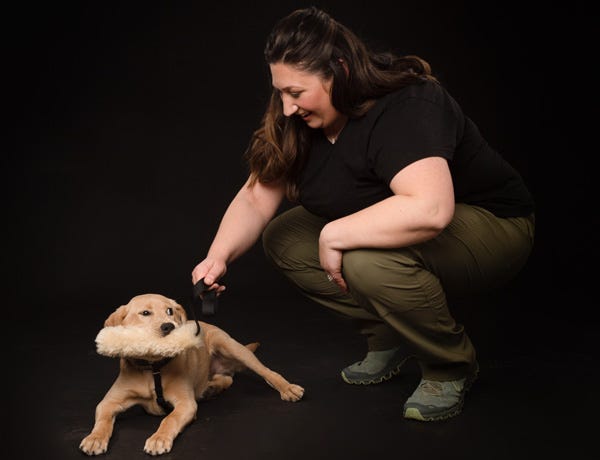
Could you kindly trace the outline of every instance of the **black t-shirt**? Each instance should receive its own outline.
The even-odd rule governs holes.
[[[300,203],[310,212],[329,219],[336,219],[363,209],[392,195],[389,183],[398,172],[411,163],[427,157],[440,156],[448,160],[453,182],[456,202],[480,206],[501,217],[527,216],[534,211],[534,202],[520,175],[502,156],[489,146],[474,123],[464,115],[460,107],[441,85],[430,82],[408,86],[382,98],[362,117],[349,120],[334,145],[328,142],[321,129],[314,130],[311,149],[300,179]]]

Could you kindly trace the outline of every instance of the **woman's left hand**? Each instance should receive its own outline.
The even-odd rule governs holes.
[[[321,237],[319,241],[319,253],[320,263],[326,274],[328,280],[338,285],[343,292],[348,292],[348,288],[342,274],[342,261],[343,251],[335,249],[327,245],[326,238]]]

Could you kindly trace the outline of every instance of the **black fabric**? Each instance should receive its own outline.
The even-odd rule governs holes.
[[[527,216],[534,211],[534,202],[518,172],[496,151],[485,141],[475,124],[464,115],[459,105],[441,85],[429,83],[412,85],[383,97],[363,117],[349,120],[335,144],[330,144],[320,130],[314,131],[312,148],[300,180],[300,203],[310,211],[328,219],[336,219],[360,210],[392,195],[389,184],[393,177],[407,165],[426,157],[441,156],[448,160],[454,184],[456,201],[482,207],[501,217]]]
[[[167,414],[171,412],[174,408],[171,403],[164,399],[162,388],[162,381],[160,371],[161,368],[170,362],[173,359],[169,357],[161,360],[152,362],[144,359],[131,359],[130,362],[135,366],[144,370],[150,370],[153,375],[157,403],[164,409]]]
[[[193,287],[191,312],[198,326],[198,334],[200,330],[200,327],[195,315],[195,304],[200,303],[200,307],[202,315],[212,315],[216,314],[218,303],[218,298],[215,290],[209,290],[209,286],[204,283],[204,279],[200,279]]]
[[[162,381],[161,377],[160,370],[164,363],[161,362],[152,364],[152,372],[154,380],[156,397],[157,402],[163,409],[167,414],[171,412],[174,408],[172,404],[164,399],[162,388]]]

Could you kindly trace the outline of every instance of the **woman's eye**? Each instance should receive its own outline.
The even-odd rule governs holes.
[[[151,312],[147,310],[145,310],[141,312],[141,315],[146,316],[152,315],[151,314]]]
[[[172,316],[173,314],[173,309],[171,308],[167,308],[166,313],[168,314],[166,315]]]
[[[291,92],[293,93],[289,93],[292,98],[296,99],[300,97],[300,93],[298,92]]]

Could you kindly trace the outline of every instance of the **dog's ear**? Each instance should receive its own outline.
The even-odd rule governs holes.
[[[127,313],[127,305],[123,305],[118,308],[105,320],[104,327],[116,326],[121,324],[125,318]]]
[[[185,323],[187,320],[187,315],[185,310],[182,306],[177,303],[173,301],[173,304],[175,312],[176,320],[181,324]]]

